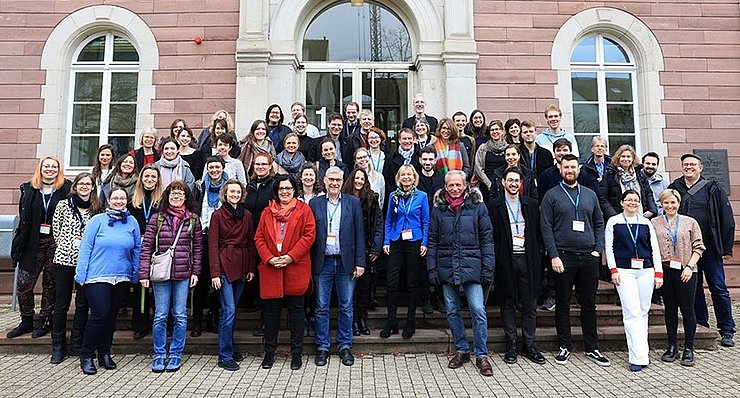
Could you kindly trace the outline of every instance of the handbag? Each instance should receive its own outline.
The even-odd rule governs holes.
[[[158,239],[159,231],[158,229],[155,239],[155,245],[156,249],[152,256],[150,265],[149,280],[152,282],[163,282],[171,279],[172,264],[174,259],[174,252],[184,225],[184,223],[182,223],[176,235],[173,243],[165,252],[159,253],[159,243]]]

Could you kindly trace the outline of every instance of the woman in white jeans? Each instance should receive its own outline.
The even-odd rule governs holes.
[[[648,317],[653,289],[662,287],[663,273],[660,252],[656,234],[651,222],[640,213],[640,194],[634,190],[626,190],[621,197],[622,213],[611,217],[606,224],[605,238],[607,262],[613,281],[617,288],[623,311],[623,317],[629,353],[630,370],[636,372],[649,365],[648,324]]]

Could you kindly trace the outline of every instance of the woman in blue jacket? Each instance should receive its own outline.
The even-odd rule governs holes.
[[[94,216],[88,223],[85,229],[79,251],[75,281],[83,286],[91,311],[85,330],[80,357],[80,365],[83,373],[91,375],[97,372],[92,355],[97,351],[99,365],[109,370],[115,369],[116,365],[110,355],[116,316],[119,309],[123,304],[131,282],[138,282],[139,259],[141,240],[138,223],[126,208],[128,197],[125,189],[120,188],[112,190],[108,199],[108,207],[104,213]]]
[[[401,268],[405,267],[409,294],[409,303],[406,322],[402,335],[405,339],[411,338],[415,332],[415,313],[419,294],[418,289],[419,276],[423,274],[421,257],[426,256],[429,219],[429,206],[426,193],[416,189],[419,177],[413,166],[409,165],[403,165],[399,169],[395,177],[398,188],[389,196],[387,214],[385,224],[385,234],[383,250],[389,257],[386,273],[387,287],[387,304],[388,318],[385,326],[380,333],[380,338],[387,338],[392,334],[398,334],[397,309],[397,292]]]

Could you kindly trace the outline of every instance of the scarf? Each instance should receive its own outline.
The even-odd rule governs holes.
[[[270,153],[270,147],[273,141],[270,137],[266,137],[261,145],[259,145],[256,141],[252,141],[251,143],[251,147],[253,150],[253,156],[254,154],[263,153]]]
[[[493,140],[489,140],[487,144],[495,155],[503,155],[508,144],[505,139],[498,142],[494,142]]]
[[[289,220],[292,213],[295,209],[297,202],[297,198],[292,198],[288,204],[283,207],[277,200],[271,200],[268,205],[268,209],[274,218],[277,222],[285,223]]]
[[[235,207],[230,203],[226,201],[222,207],[226,209],[231,215],[240,220],[243,219],[244,215],[245,214],[243,205],[239,204]]]
[[[207,201],[209,206],[213,208],[218,206],[220,190],[226,180],[227,182],[229,178],[227,173],[223,171],[221,178],[217,182],[213,182],[210,176],[206,176],[204,182],[206,190],[207,196]]]
[[[174,160],[168,160],[163,157],[158,161],[161,172],[162,171],[161,175],[163,187],[167,187],[172,182],[176,180],[183,180],[183,161],[179,154]],[[169,169],[169,173],[164,172],[163,168]]]
[[[450,193],[445,192],[445,198],[453,212],[457,214],[460,213],[461,208],[464,202],[464,195],[462,195],[456,199],[454,199],[448,194]]]
[[[443,139],[439,139],[435,142],[434,147],[437,155],[436,170],[442,170],[444,175],[450,170],[462,170],[463,166],[462,156],[459,143],[457,142],[446,144]]]
[[[617,169],[619,176],[621,185],[626,189],[635,190],[639,192],[639,188],[637,182],[635,170],[634,168],[630,168],[626,170],[619,166]]]
[[[125,178],[118,174],[113,177],[110,185],[110,189],[108,193],[110,193],[118,189],[124,189],[128,194],[129,198],[133,192],[137,178],[136,173],[132,173],[129,177]]]
[[[177,227],[184,218],[190,217],[191,213],[184,204],[183,206],[177,207],[168,206],[166,210],[165,209],[165,214],[168,215],[171,222],[171,226],[173,229]]]
[[[408,150],[403,150],[399,145],[398,152],[404,159],[404,164],[410,164],[412,159],[412,156],[414,152],[414,148],[413,146]]]
[[[290,155],[285,149],[279,153],[275,159],[275,161],[289,173],[289,174],[294,175],[298,173],[305,162],[305,158],[302,152],[299,151],[295,153],[291,159]]]
[[[130,214],[127,209],[121,210],[115,210],[111,208],[107,208],[105,211],[108,217],[108,226],[112,227],[117,220],[125,224],[127,223],[127,219]]]
[[[89,197],[87,201],[82,200],[77,194],[76,194],[70,197],[75,208],[88,209],[91,205],[91,204]]]
[[[412,187],[410,190],[406,191],[399,186],[395,190],[392,195],[392,199],[394,204],[393,213],[397,213],[398,206],[401,199],[408,199],[412,197],[416,192],[416,187]]]

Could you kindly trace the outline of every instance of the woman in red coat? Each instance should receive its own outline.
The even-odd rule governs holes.
[[[211,282],[213,288],[218,291],[221,308],[221,314],[218,334],[219,344],[219,355],[218,366],[230,371],[239,370],[237,362],[244,357],[239,353],[235,352],[233,335],[235,322],[235,311],[245,284],[254,278],[255,268],[254,228],[252,215],[243,205],[247,190],[238,180],[230,179],[222,186],[219,198],[223,205],[211,215],[208,237],[209,258]]]
[[[314,241],[316,232],[314,217],[308,205],[296,199],[297,183],[293,177],[286,175],[279,175],[273,182],[273,198],[263,212],[259,222],[255,236],[255,243],[261,261],[259,265],[260,281],[260,294],[263,301],[263,312],[265,331],[265,355],[261,365],[265,369],[272,368],[276,348],[280,314],[283,300],[288,307],[292,354],[291,369],[296,370],[302,367],[302,348],[304,325],[304,296],[308,289],[311,275],[310,249]]]

